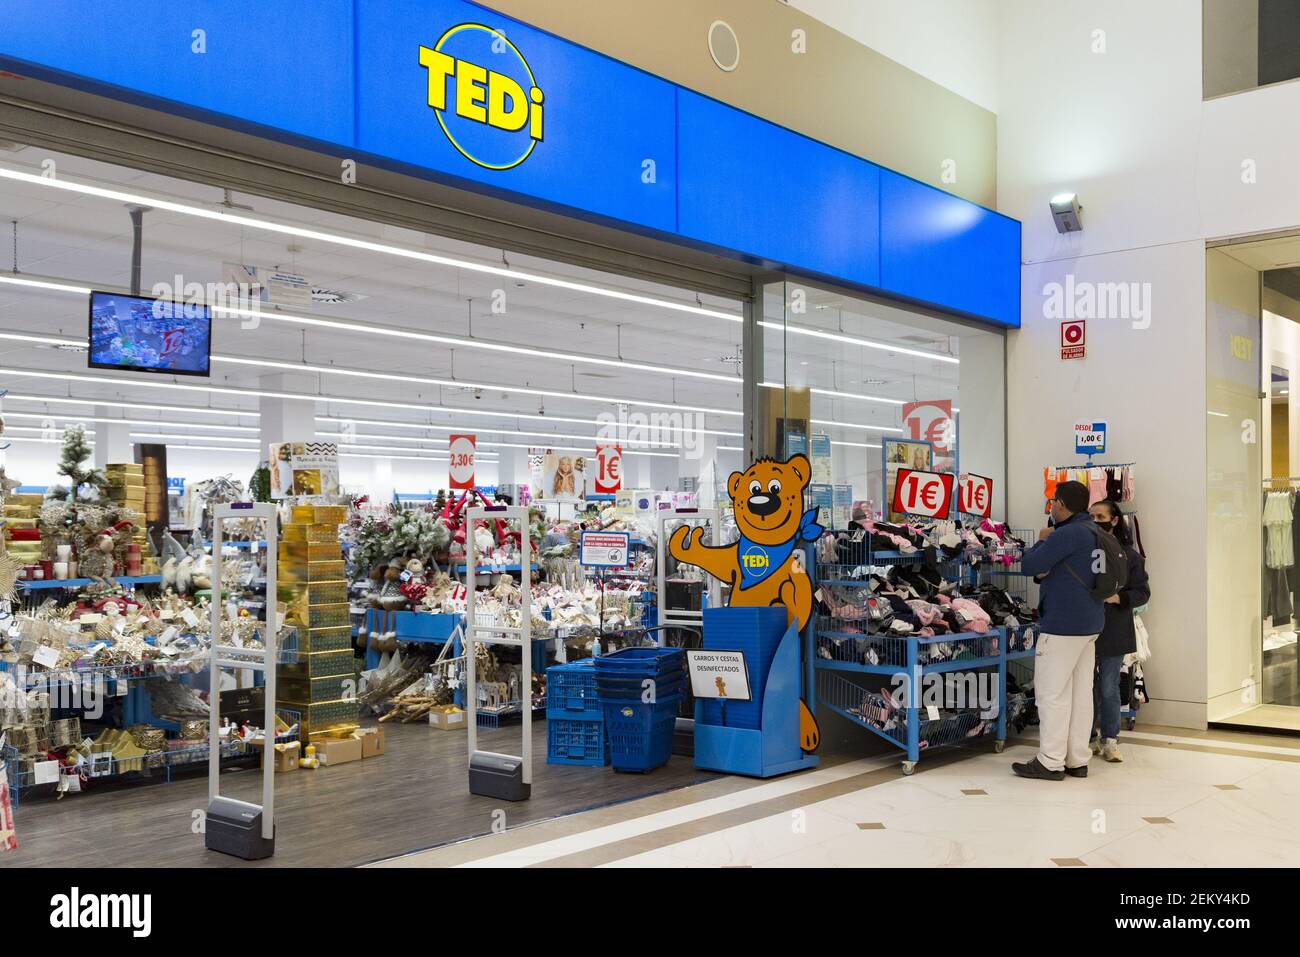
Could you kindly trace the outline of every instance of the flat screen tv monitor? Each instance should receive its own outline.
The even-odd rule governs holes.
[[[179,303],[168,300],[95,291],[91,293],[89,324],[89,364],[90,368],[113,369],[183,375],[208,376],[210,367],[211,319],[209,307],[204,304]]]

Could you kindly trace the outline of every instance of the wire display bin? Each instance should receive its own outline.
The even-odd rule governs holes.
[[[926,554],[873,550],[866,541],[838,548],[835,563],[813,563],[810,548],[809,567],[817,568],[813,586],[824,608],[830,604],[833,614],[818,613],[808,628],[815,707],[825,707],[903,751],[902,772],[911,775],[924,752],[992,736],[995,751],[1002,752],[1008,729],[1007,670],[1009,659],[1025,656],[1023,628],[990,627],[986,630],[930,635],[892,633],[881,629],[875,600],[866,596],[836,607],[835,595],[851,595],[841,589],[871,588],[873,574],[886,573],[897,566],[927,566]],[[973,576],[978,569],[956,557],[928,565],[947,581],[979,582]]]

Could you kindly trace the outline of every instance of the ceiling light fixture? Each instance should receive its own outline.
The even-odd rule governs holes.
[[[342,367],[214,355],[213,360],[234,364],[277,368],[299,372],[310,372],[380,380],[401,381],[434,386],[457,388],[503,390],[524,394],[585,401],[690,411],[721,415],[739,415],[743,413],[719,408],[655,402],[648,400],[624,398],[563,391],[544,390],[514,385],[483,383],[454,379],[441,379]],[[518,349],[524,353],[530,353],[525,349]],[[742,380],[734,379],[737,384]]]
[[[407,259],[540,284],[663,309],[737,322],[743,321],[741,315],[578,282],[416,250],[236,214],[227,209],[209,209],[150,196],[112,189],[0,167],[0,177],[29,184],[165,211],[348,247]]]
[[[765,321],[759,321],[760,326],[809,337],[840,342],[859,346],[953,364],[960,364],[959,358],[953,356],[905,347],[895,345],[802,326]]]
[[[474,414],[545,421],[554,421],[605,426],[609,424],[599,419],[587,419],[552,416],[522,415],[506,412],[490,412],[449,407],[438,407],[448,414]],[[396,428],[425,430],[430,429],[444,430],[450,427],[440,425],[332,416],[317,416],[317,421],[342,424],[386,426]],[[742,433],[719,430],[690,428],[666,425],[657,427],[659,431],[674,433],[699,433],[730,437],[740,437]],[[557,435],[561,434],[496,429],[488,426],[485,431],[507,434],[532,435]],[[625,428],[639,428],[635,425],[626,425]]]
[[[5,397],[6,402],[13,401],[94,406],[99,405],[109,405],[117,407],[208,415],[259,417],[261,412],[254,410],[221,409],[208,407],[180,406],[127,402],[117,399],[79,399],[67,397],[56,397],[32,394],[24,395],[11,392]],[[125,380],[109,380],[116,382],[125,382]]]
[[[422,341],[459,348],[477,349],[578,363],[622,368],[668,375],[703,379],[740,385],[742,380],[737,376],[635,362],[628,360],[606,358],[491,342],[485,340],[412,331],[373,324],[310,317],[279,312],[251,310],[223,306],[212,308],[213,314],[273,321],[333,329],[367,335]],[[251,361],[213,356],[224,361]],[[338,371],[325,366],[322,371]]]
[[[257,427],[220,425],[204,423],[165,422],[157,420],[122,419],[55,413],[31,413],[10,411],[6,410],[3,415],[4,419],[39,420],[53,419],[76,423],[91,422],[132,426],[167,426],[174,427],[180,425],[196,429],[208,429],[256,433],[260,431]],[[214,439],[222,436],[213,436]]]

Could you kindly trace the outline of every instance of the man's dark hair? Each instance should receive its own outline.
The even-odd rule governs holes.
[[[1088,511],[1090,495],[1088,488],[1082,483],[1075,481],[1068,481],[1057,484],[1054,498],[1073,514]]]

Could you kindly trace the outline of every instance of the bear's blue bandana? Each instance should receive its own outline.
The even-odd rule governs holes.
[[[765,546],[754,542],[741,533],[738,543],[738,558],[741,574],[740,589],[744,590],[760,583],[784,565],[798,543],[802,541],[816,541],[825,530],[816,521],[819,508],[813,507],[803,514],[797,534],[786,542],[775,546]]]

